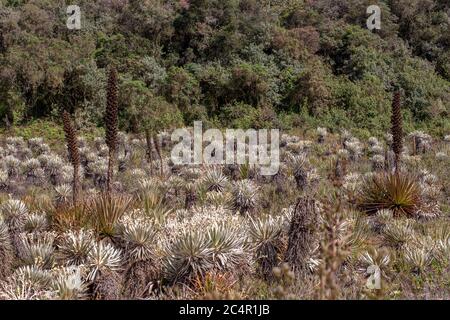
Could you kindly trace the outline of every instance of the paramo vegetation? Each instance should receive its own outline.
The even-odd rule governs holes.
[[[0,299],[450,299],[450,249],[450,166],[449,3],[443,0],[379,1],[383,17],[381,30],[372,32],[365,29],[366,9],[373,1],[299,1],[214,0],[148,1],[122,0],[78,1],[82,14],[82,30],[66,29],[66,1],[34,0],[0,0],[0,114],[2,119],[0,139]],[[181,126],[191,126],[194,120],[202,120],[206,127],[281,128],[279,172],[271,176],[261,176],[258,164],[178,165],[173,162],[171,131]]]
[[[285,134],[281,137],[280,171],[275,176],[262,176],[257,165],[175,165],[170,156],[172,142],[167,131],[140,137],[118,131],[117,91],[117,72],[111,67],[108,77],[105,134],[90,141],[78,134],[68,113],[63,112],[64,130],[67,150],[53,149],[41,138],[4,137],[0,148],[0,299],[379,299],[449,299],[450,226],[449,219],[450,180],[447,173],[450,160],[450,135],[438,140],[418,130],[403,138],[401,93],[396,90],[392,105],[391,133],[382,138],[359,139],[346,130],[334,135],[323,127],[301,136]]]

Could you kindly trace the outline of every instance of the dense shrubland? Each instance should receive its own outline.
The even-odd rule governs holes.
[[[82,10],[82,29],[74,32],[66,28],[65,1],[19,0],[2,0],[0,10],[0,116],[3,126],[19,125],[41,118],[59,120],[57,116],[64,109],[75,115],[77,127],[82,128],[102,125],[108,64],[116,64],[122,94],[119,102],[121,130],[137,132],[143,128],[137,119],[143,113],[159,122],[147,124],[160,130],[201,119],[211,125],[242,127],[278,127],[285,128],[326,126],[335,132],[344,127],[366,137],[385,132],[390,98],[396,84],[405,90],[405,126],[410,130],[421,129],[443,137],[449,130],[449,5],[445,0],[336,1],[322,0],[311,1],[201,0],[134,1],[130,0],[96,1],[77,1]],[[382,30],[369,32],[365,26],[367,5],[377,3],[382,7]]]

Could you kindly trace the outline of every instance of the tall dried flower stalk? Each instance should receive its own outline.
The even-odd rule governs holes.
[[[77,138],[76,131],[72,124],[70,117],[67,111],[64,111],[62,115],[63,121],[63,127],[65,134],[66,141],[69,159],[73,167],[73,184],[72,188],[73,188],[72,192],[73,196],[73,205],[76,207],[79,193],[79,184],[80,186],[79,176],[80,158]]]
[[[158,142],[158,138],[156,134],[155,134],[153,138],[153,140],[156,152],[157,152],[159,160],[160,160],[160,171],[161,177],[164,173],[163,166],[163,161],[161,151],[161,149]]]
[[[320,277],[320,286],[318,292],[318,298],[324,300],[335,300],[339,298],[341,289],[341,286],[338,275],[342,264],[346,256],[344,245],[346,238],[341,232],[340,228],[343,222],[343,219],[340,213],[341,209],[340,201],[336,199],[332,199],[324,208],[323,225],[323,237],[320,248],[321,253],[321,257],[323,261],[320,267],[319,273]]]
[[[153,146],[152,137],[149,129],[146,129],[145,131],[147,150],[147,158],[150,166],[150,170],[152,176],[153,174]]]
[[[105,115],[105,122],[106,130],[105,137],[106,143],[109,149],[109,154],[107,178],[106,191],[109,196],[111,192],[111,185],[113,174],[114,159],[117,145],[118,125],[118,95],[117,72],[115,68],[111,66],[110,70],[107,88],[107,103]]]
[[[391,129],[391,133],[393,137],[393,149],[395,156],[395,170],[397,174],[399,171],[401,154],[403,147],[403,131],[402,126],[401,103],[401,96],[400,91],[396,91],[393,97],[392,108],[391,123],[392,127]]]

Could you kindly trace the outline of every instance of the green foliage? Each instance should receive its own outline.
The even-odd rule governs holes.
[[[116,65],[121,81],[120,122],[122,130],[139,131],[145,128],[160,130],[199,120],[216,125],[239,127],[280,127],[285,128],[325,126],[335,130],[345,127],[380,134],[386,132],[389,121],[387,115],[394,82],[405,91],[404,117],[406,129],[426,128],[430,133],[446,134],[450,126],[449,43],[448,4],[440,0],[418,1],[377,1],[382,10],[383,28],[372,33],[365,28],[366,8],[373,2],[366,0],[353,0],[330,5],[327,0],[305,3],[301,1],[269,1],[239,0],[141,1],[79,2],[83,9],[82,31],[68,31],[64,24],[66,16],[61,1],[34,0],[30,1],[7,0],[0,9],[0,26],[2,33],[0,40],[0,126],[24,124],[36,119],[51,118],[66,110],[74,115],[78,128],[90,128],[103,125],[102,115],[105,105],[106,67],[111,64]]]
[[[150,89],[141,81],[125,79],[121,85],[119,103],[121,111],[122,128],[135,132],[145,129],[149,129],[154,132],[165,129],[167,129],[182,125],[183,120],[182,115],[176,106],[166,101],[164,97],[154,95]]]
[[[228,127],[235,128],[248,129],[252,128],[256,129],[265,128],[280,128],[281,124],[274,110],[269,107],[254,107],[237,101],[236,103],[227,105],[224,107],[221,118],[221,123]]]
[[[180,107],[182,110],[186,110],[189,106],[195,104],[200,101],[198,100],[200,91],[199,84],[193,75],[188,71],[182,68],[176,67],[172,67],[168,70],[167,81],[167,85],[165,89],[166,94],[168,101],[173,103]]]
[[[38,119],[30,122],[25,126],[23,125],[19,126],[15,126],[11,134],[22,137],[27,140],[38,136],[44,138],[50,145],[57,144],[64,140],[64,132],[61,126],[55,126],[54,122],[42,119]],[[0,128],[0,134],[2,131]]]

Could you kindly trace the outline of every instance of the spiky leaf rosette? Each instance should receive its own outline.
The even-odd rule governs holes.
[[[80,157],[78,149],[78,142],[76,134],[76,131],[71,122],[70,117],[67,111],[64,111],[62,116],[63,118],[63,127],[65,134],[66,139],[69,158],[69,160],[72,164],[73,166],[77,166],[77,168],[80,164]]]
[[[302,155],[292,157],[291,161],[292,163],[292,172],[298,187],[302,190],[304,190],[307,186],[308,182],[308,178],[309,164],[305,154],[300,154]]]
[[[45,290],[29,281],[23,273],[15,277],[9,277],[6,281],[0,282],[0,300],[48,300],[54,297],[51,291]]]
[[[67,265],[80,265],[86,263],[88,255],[94,245],[93,237],[94,239],[93,232],[82,230],[76,231],[69,230],[62,235],[58,245],[58,249],[59,256],[62,262]]]
[[[222,192],[225,188],[227,185],[228,179],[222,172],[222,170],[216,167],[210,167],[212,168],[207,168],[207,169],[203,178],[203,182],[205,186],[208,191],[213,191]]]
[[[28,213],[28,209],[24,202],[20,200],[13,199],[9,199],[0,206],[0,211],[3,215],[4,219],[10,230],[18,230],[22,229],[25,223],[26,214]]]
[[[56,234],[52,232],[44,232],[40,233],[21,233],[20,238],[22,242],[22,252],[21,252],[23,263],[26,265],[35,265],[44,268],[44,269],[49,268],[53,265],[54,258],[53,253],[54,253],[54,249],[53,245]]]
[[[414,223],[412,219],[397,219],[391,221],[383,228],[382,233],[386,244],[391,246],[395,248],[400,248],[402,247],[413,239],[414,231],[413,227]]]
[[[400,162],[400,157],[403,147],[403,130],[402,126],[401,103],[401,96],[400,91],[395,91],[393,98],[392,109],[391,122],[392,128],[391,126],[391,131],[393,138],[393,150],[395,154],[395,160],[396,170],[398,170],[399,160]]]
[[[415,177],[411,175],[403,174],[402,175],[396,174],[382,173],[384,174],[375,175],[368,181],[364,184],[359,201],[361,209],[369,214],[375,214],[378,210],[387,209],[392,210],[394,216],[406,216],[411,217],[416,215],[418,209],[422,207],[421,192],[420,188]]]
[[[93,223],[96,231],[102,236],[106,237],[110,237],[115,235],[117,231],[117,226],[120,219],[125,213],[131,204],[132,198],[125,195],[118,195],[110,197],[106,195],[101,195],[92,201],[89,210],[93,218]]]
[[[196,277],[203,277],[208,271],[212,270],[214,266],[213,255],[213,250],[209,245],[209,241],[205,234],[199,231],[195,232],[185,232],[180,236],[166,249],[167,257],[163,262],[164,266],[165,277],[173,283],[179,282],[188,283]]]
[[[249,231],[249,241],[254,248],[255,258],[258,263],[258,272],[267,280],[273,276],[273,268],[276,267],[280,260],[280,255],[282,247],[282,242],[281,238],[284,220],[281,218],[275,218],[270,216],[267,218],[262,218],[251,220]]]
[[[243,214],[250,212],[256,208],[258,201],[258,186],[254,185],[252,181],[248,180],[241,180],[234,183],[232,187],[232,204],[231,202],[232,207],[235,212],[239,212]]]
[[[78,266],[70,266],[66,267],[59,267],[52,270],[53,276],[51,280],[51,287],[55,293],[58,299],[63,300],[74,300],[83,299],[87,296],[86,294],[87,288],[87,284],[82,276],[82,267]]]
[[[238,267],[242,270],[243,267],[248,259],[245,249],[244,238],[240,232],[239,228],[231,224],[222,222],[214,225],[207,230],[207,237],[209,242],[209,246],[213,251],[213,259],[216,269],[221,270],[232,270]]]
[[[23,279],[27,281],[34,287],[43,288],[47,287],[50,283],[52,279],[51,278],[51,273],[48,269],[43,269],[39,266],[35,265],[24,265],[26,266],[21,266],[15,270],[12,276],[14,278],[19,278],[23,277]]]
[[[132,262],[143,261],[152,258],[156,233],[155,227],[152,222],[147,219],[138,218],[138,217],[128,216],[122,219],[123,225],[122,237],[125,242],[125,253],[127,258]]]
[[[115,68],[111,67],[110,69],[107,90],[107,104],[105,116],[106,136],[105,138],[107,146],[109,147],[110,151],[114,152],[116,148],[117,143],[117,139],[118,111],[118,93],[117,76],[117,72]]]
[[[11,271],[14,259],[14,252],[12,247],[8,228],[6,224],[2,221],[2,217],[0,215],[0,259],[1,263],[0,264],[0,279],[3,279],[7,277]]]
[[[87,277],[89,281],[94,281],[99,273],[105,272],[116,271],[120,269],[122,264],[121,251],[108,243],[103,242],[99,242],[93,246],[89,252],[87,258],[87,266],[90,271]]]
[[[71,187],[69,184],[61,184],[63,185],[56,186],[55,189],[55,199],[58,204],[60,203],[64,203],[68,201],[72,192]]]

